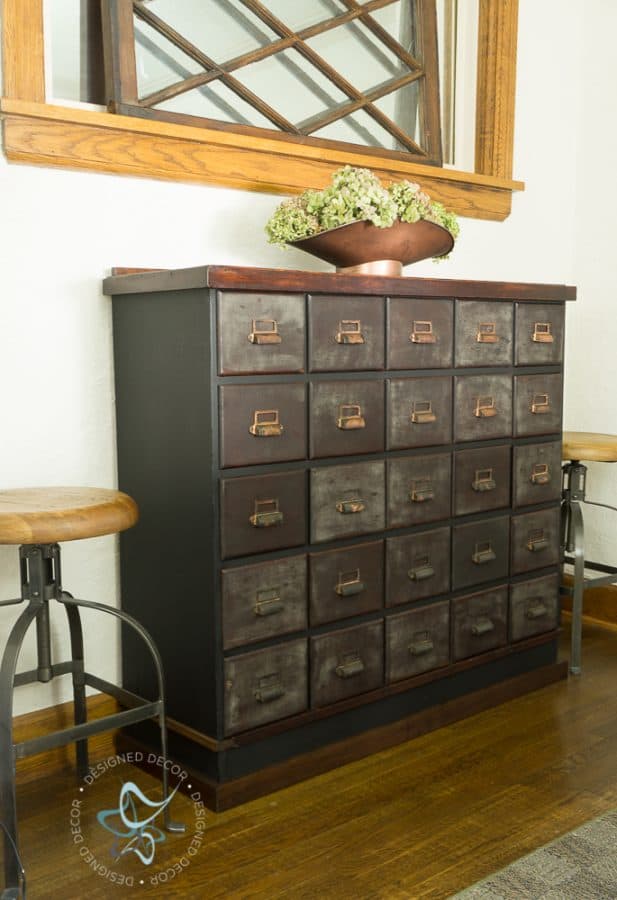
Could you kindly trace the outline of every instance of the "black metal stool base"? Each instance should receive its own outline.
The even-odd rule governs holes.
[[[19,857],[15,781],[16,759],[75,742],[78,774],[83,778],[88,772],[88,737],[151,718],[159,718],[162,758],[167,759],[167,737],[165,720],[163,667],[158,650],[147,631],[131,615],[112,607],[77,599],[62,589],[59,544],[20,546],[21,598],[0,602],[0,606],[27,602],[26,606],[11,630],[0,667],[0,825],[4,833],[4,853],[5,887],[0,900],[17,900],[26,897],[25,873]],[[115,616],[136,631],[148,646],[156,670],[159,698],[149,701],[85,671],[80,607],[99,611]],[[62,674],[71,674],[73,684],[74,726],[15,744],[12,737],[13,688],[38,681],[45,683]],[[49,610],[49,600],[56,600],[64,606],[68,619],[71,647],[71,660],[57,664],[52,664]],[[85,686],[90,686],[117,699],[124,710],[87,723]],[[17,662],[25,636],[34,621],[37,634],[37,669],[16,674]],[[182,833],[184,826],[171,822],[168,804],[163,809],[165,829]],[[169,797],[167,768],[162,766],[162,790],[164,801]]]
[[[586,479],[587,467],[576,461],[571,461],[563,466],[562,513],[562,532],[563,562],[574,566],[574,579],[572,587],[562,585],[561,592],[572,596],[572,621],[570,671],[573,675],[579,675],[581,671],[581,655],[583,596],[586,588],[597,587],[617,582],[617,567],[585,560],[584,551],[584,527],[581,503],[610,509],[617,512],[616,508],[606,504],[596,503],[586,499]],[[594,574],[590,577],[585,575],[586,570]]]

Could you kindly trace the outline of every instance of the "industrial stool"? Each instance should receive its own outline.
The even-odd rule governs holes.
[[[582,432],[564,432],[562,459],[569,461],[563,466],[562,497],[562,541],[564,548],[564,562],[574,566],[574,579],[572,587],[562,587],[562,592],[573,595],[570,670],[572,674],[581,674],[581,648],[583,595],[585,588],[617,583],[617,567],[586,561],[584,554],[584,530],[581,503],[605,508],[617,511],[615,507],[587,500],[585,494],[587,467],[579,461],[617,462],[617,436]],[[585,570],[595,574],[586,577]]]
[[[161,658],[149,634],[134,618],[120,610],[96,603],[76,599],[62,589],[59,542],[116,533],[131,527],[138,519],[137,506],[129,496],[114,490],[69,487],[0,490],[0,544],[20,545],[21,598],[0,602],[1,606],[27,602],[26,606],[11,630],[0,667],[0,829],[4,834],[4,855],[5,887],[0,900],[25,897],[25,879],[18,852],[15,776],[15,760],[75,741],[77,773],[82,777],[88,772],[88,736],[151,718],[158,717],[163,759],[168,754],[164,707],[164,688]],[[84,671],[83,638],[79,607],[101,611],[115,616],[135,629],[148,646],[156,668],[159,699],[151,702]],[[74,703],[74,726],[14,745],[12,732],[13,687],[35,682],[50,682],[54,677],[68,673],[72,675]],[[61,603],[67,614],[71,647],[71,660],[52,664],[49,605],[51,599]],[[87,723],[85,686],[90,686],[117,699],[126,710]],[[17,662],[24,638],[32,621],[36,622],[37,666],[35,670],[16,674]],[[171,823],[167,804],[164,808],[164,825],[170,831],[184,830],[182,826]],[[168,796],[167,769],[163,765],[162,788],[164,801]]]

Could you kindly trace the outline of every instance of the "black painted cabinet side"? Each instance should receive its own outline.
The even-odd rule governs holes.
[[[150,631],[162,655],[165,671],[168,715],[213,736],[220,734],[216,707],[220,689],[216,681],[219,625],[215,583],[216,509],[217,500],[213,482],[213,441],[211,395],[210,299],[208,289],[118,296],[113,299],[113,320],[119,488],[134,497],[140,508],[139,523],[121,536],[121,605]],[[127,688],[149,696],[156,696],[153,668],[141,643],[126,633],[122,641],[123,683]]]

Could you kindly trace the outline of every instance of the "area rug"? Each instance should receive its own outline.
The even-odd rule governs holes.
[[[456,899],[467,900],[617,900],[617,809],[587,823],[520,859],[487,878],[454,895]]]

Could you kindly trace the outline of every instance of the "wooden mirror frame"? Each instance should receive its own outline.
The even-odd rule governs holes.
[[[258,138],[238,133],[127,117],[106,112],[46,103],[43,10],[43,0],[5,0],[2,30],[3,94],[0,105],[3,122],[3,150],[10,161],[118,173],[187,182],[191,181],[272,193],[295,194],[309,187],[322,188],[333,170],[350,161],[344,150],[319,148],[268,137]],[[480,0],[476,134],[476,172],[469,173],[376,156],[370,152],[354,154],[354,164],[369,167],[386,181],[405,178],[419,182],[429,194],[462,216],[502,221],[510,212],[512,190],[523,190],[524,184],[512,180],[512,170],[518,0]]]

